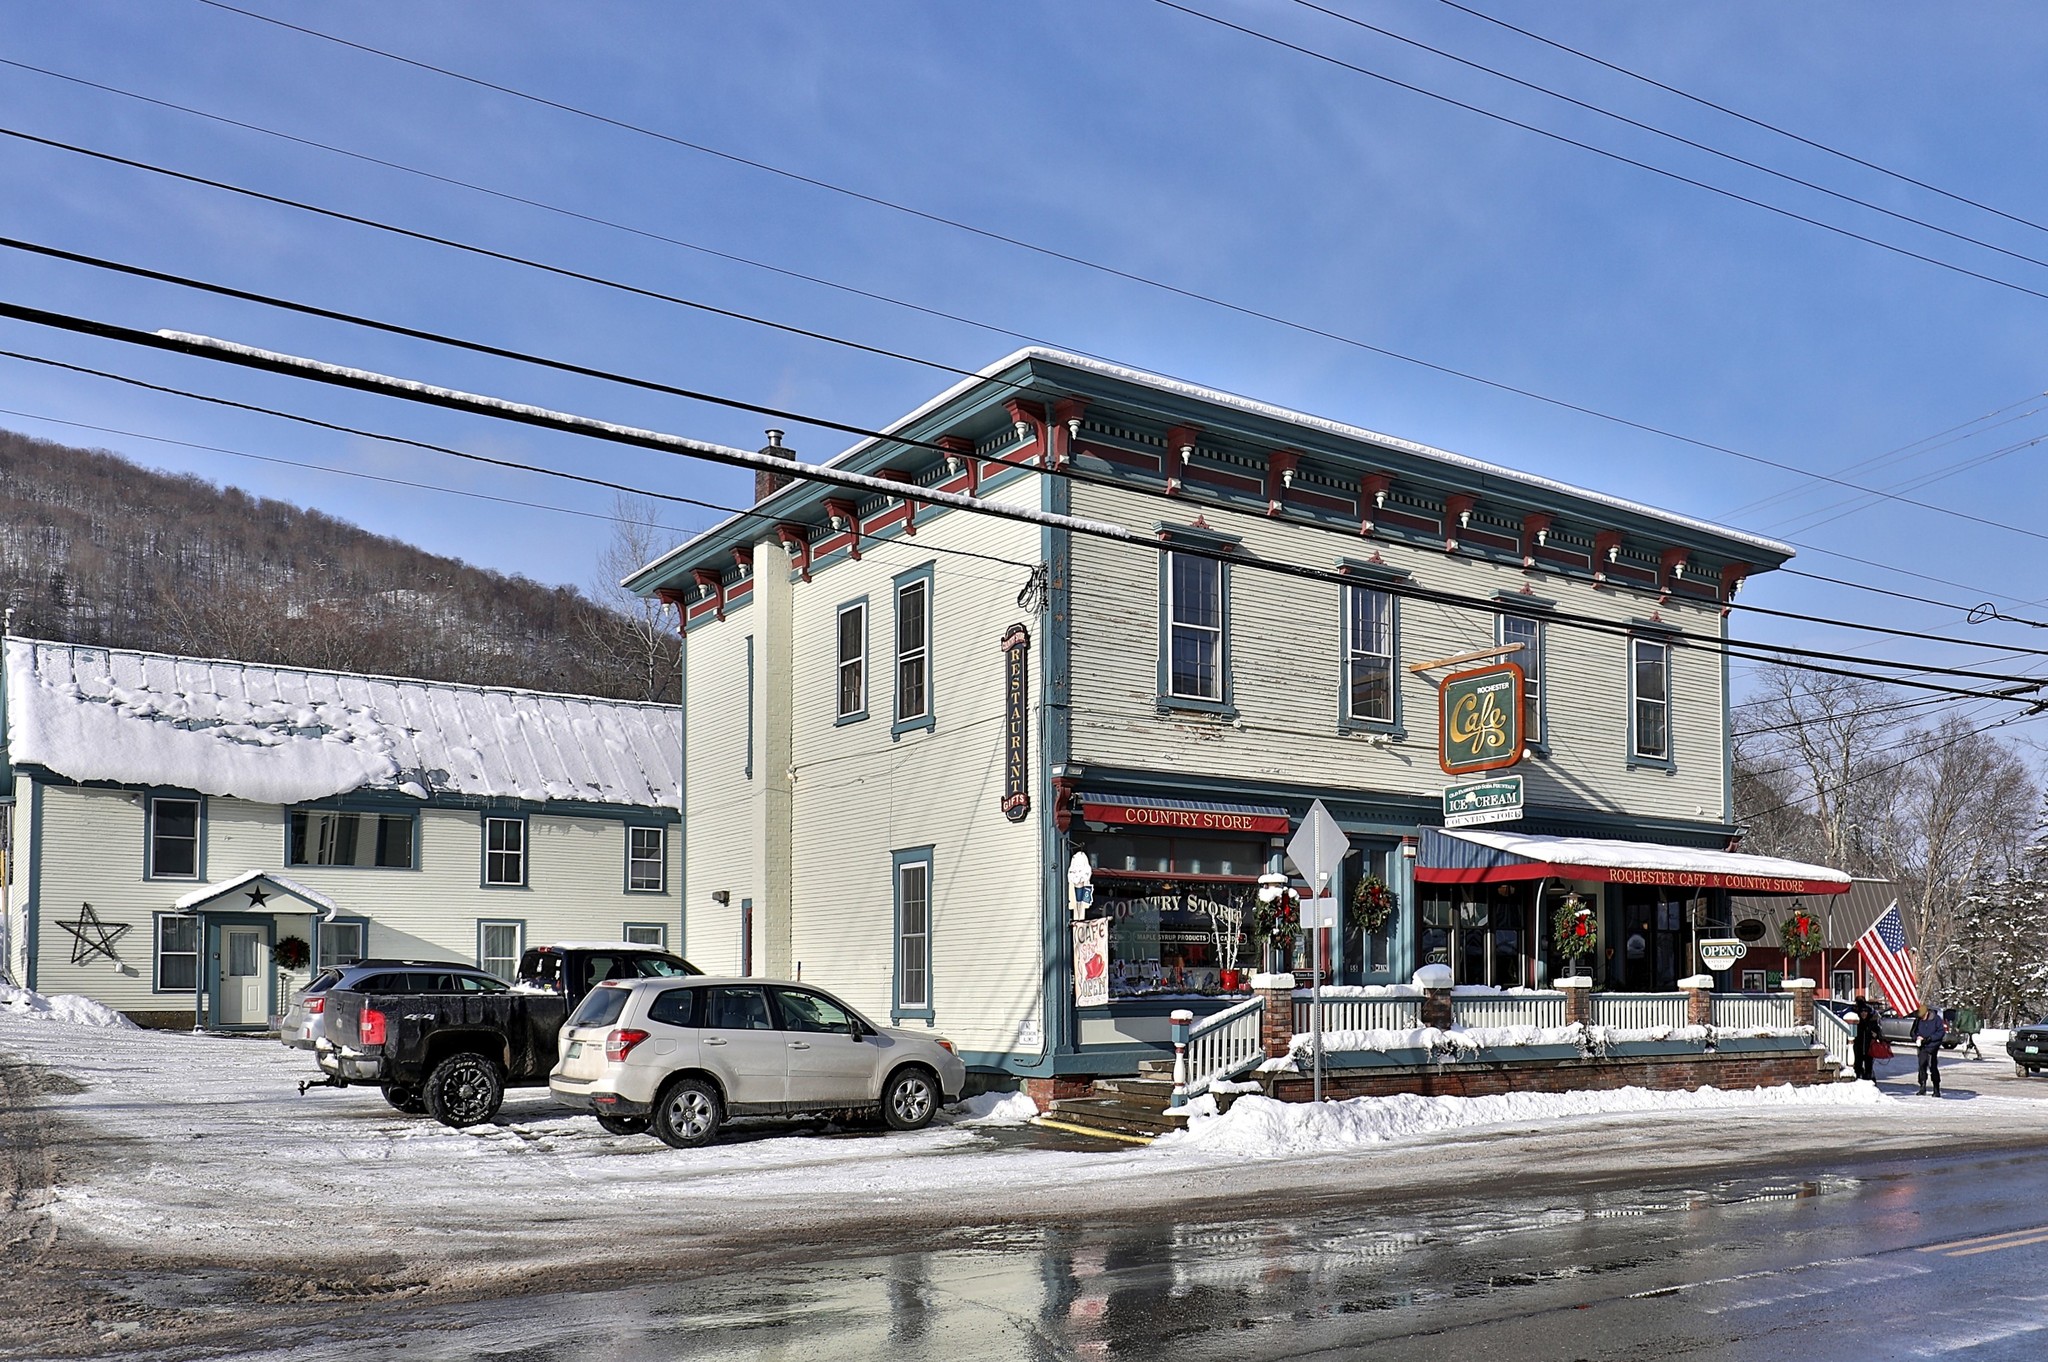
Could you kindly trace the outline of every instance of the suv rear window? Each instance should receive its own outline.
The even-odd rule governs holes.
[[[317,975],[306,987],[303,993],[310,995],[323,993],[336,984],[342,976],[343,972],[340,968],[330,968]]]
[[[679,1027],[694,1027],[697,1023],[699,998],[702,990],[694,988],[675,988],[662,991],[648,1009],[649,1020]]]
[[[567,1022],[570,1027],[589,1027],[608,1026],[617,1021],[624,1009],[630,989],[600,985],[588,993]]]

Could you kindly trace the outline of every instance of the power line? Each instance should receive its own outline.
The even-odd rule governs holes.
[[[1952,201],[2038,231],[2048,231],[2039,223],[1975,200],[1733,109],[1539,34],[1453,0],[1441,0],[1451,8],[1678,97],[1911,186],[1923,189]]]
[[[180,333],[152,333],[10,303],[0,303],[0,317],[391,397],[688,457],[779,472],[795,477],[1066,530],[1080,535],[1342,586],[1358,585],[1339,572],[1192,546],[1168,545],[1119,525],[984,501],[971,497],[860,474],[832,466],[816,466],[573,415]],[[1991,693],[1893,677],[1890,684],[1977,699],[2019,699],[2048,683],[2032,677],[1873,659],[1703,635],[1675,627],[1662,631],[1668,639],[1729,656],[1759,660],[1822,659],[1856,662],[1862,670],[1851,671],[1810,660],[1795,664],[1807,671],[1866,678],[1870,666],[2008,683],[2007,690]],[[1498,614],[1500,603],[1400,583],[1377,586],[1391,594]],[[1626,623],[1550,609],[1546,620],[1624,638],[1637,633]]]

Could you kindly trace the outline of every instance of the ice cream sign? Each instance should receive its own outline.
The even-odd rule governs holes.
[[[1446,773],[1456,775],[1500,769],[1516,764],[1523,752],[1524,674],[1519,665],[1511,663],[1499,663],[1446,676],[1439,685],[1440,765]]]

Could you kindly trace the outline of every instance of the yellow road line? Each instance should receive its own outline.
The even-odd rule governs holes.
[[[2048,1233],[2040,1233],[2032,1237],[1991,1244],[1949,1252],[1944,1255],[1952,1257],[1969,1256],[1982,1253],[2041,1243],[2048,1242]]]
[[[2048,1233],[2048,1225],[2013,1230],[1991,1235],[1979,1236],[1919,1247],[1918,1251],[1924,1253],[1946,1252],[1951,1250],[2013,1238],[2018,1236]]]
[[[1031,1124],[1070,1133],[1138,1144],[1150,1144],[1154,1137],[1116,1132],[1054,1120],[1044,1116],[1034,1117]]]

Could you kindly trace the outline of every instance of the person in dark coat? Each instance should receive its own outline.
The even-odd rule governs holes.
[[[1866,997],[1859,995],[1854,998],[1853,1013],[1854,1017],[1853,1046],[1854,1070],[1857,1079],[1874,1081],[1874,1048],[1882,1036],[1875,1007]]]
[[[1938,1098],[1941,1094],[1939,1059],[1942,1042],[1946,1034],[1946,1023],[1941,1017],[1932,1015],[1926,1005],[1922,1004],[1917,1010],[1911,1034],[1918,1046],[1918,1095],[1926,1095],[1931,1078],[1933,1094]]]

